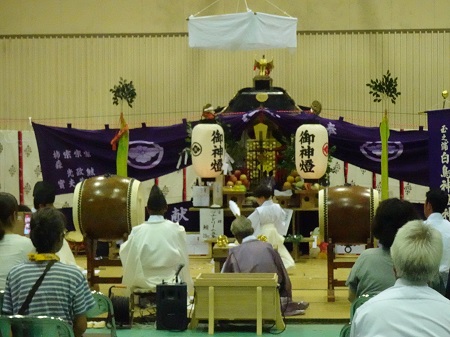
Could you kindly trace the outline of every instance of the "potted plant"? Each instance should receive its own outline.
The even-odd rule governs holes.
[[[136,91],[132,81],[128,82],[120,76],[119,84],[110,89],[110,91],[113,95],[113,105],[120,105],[121,112],[120,115],[120,129],[111,142],[114,151],[117,149],[116,166],[117,175],[127,177],[128,148],[129,140],[129,135],[128,126],[123,115],[123,104],[125,100],[131,109],[136,96]]]
[[[381,102],[384,109],[382,121],[380,124],[380,132],[382,149],[381,162],[381,199],[383,200],[389,198],[388,173],[388,147],[387,147],[389,135],[388,110],[387,105],[390,99],[391,104],[395,104],[397,98],[401,93],[397,91],[397,77],[392,78],[389,69],[381,80],[377,79],[371,81],[365,85],[371,89],[369,93],[373,96],[373,101],[378,103]]]

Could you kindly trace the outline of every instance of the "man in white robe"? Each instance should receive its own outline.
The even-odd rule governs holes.
[[[285,236],[289,224],[284,223],[286,214],[280,205],[273,202],[271,189],[266,186],[260,186],[255,189],[254,194],[260,206],[247,218],[251,221],[255,236],[263,235],[267,237],[267,241],[278,248],[276,249],[280,255],[284,265],[287,270],[295,268],[295,262],[289,252],[284,245]]]
[[[154,185],[149,196],[147,204],[147,210],[150,215],[147,221],[133,228],[126,242],[121,245],[119,253],[123,268],[123,276],[122,283],[126,285],[131,292],[136,288],[152,289],[163,282],[172,283],[175,281],[175,274],[180,265],[183,265],[177,281],[187,283],[188,293],[193,294],[193,284],[189,268],[189,259],[187,251],[186,233],[184,227],[169,220],[164,219],[164,215],[168,207],[164,196],[158,186]]]

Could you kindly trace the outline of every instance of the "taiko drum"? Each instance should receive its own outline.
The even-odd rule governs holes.
[[[141,183],[136,179],[111,175],[106,175],[89,178],[77,184],[74,192],[73,213],[74,224],[76,229],[81,231],[84,236],[92,239],[105,240],[109,240],[120,239],[131,232],[132,227],[144,222],[145,214],[145,205],[142,194]]]
[[[335,186],[319,191],[319,223],[321,236],[323,241],[339,244],[369,243],[373,241],[371,230],[373,217],[378,206],[379,200],[378,191],[370,188],[359,186]]]

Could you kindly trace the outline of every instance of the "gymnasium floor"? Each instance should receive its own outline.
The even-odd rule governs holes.
[[[347,288],[338,288],[335,292],[336,302],[327,302],[327,267],[326,260],[320,259],[311,259],[306,256],[299,259],[294,270],[290,275],[293,288],[293,300],[302,300],[310,302],[310,306],[306,311],[306,315],[286,317],[286,329],[281,333],[288,337],[294,336],[317,337],[339,336],[339,332],[343,324],[348,321],[350,305],[347,299]],[[147,324],[133,324],[132,329],[119,329],[117,333],[118,337],[163,336],[173,336],[177,334],[188,336],[204,336],[209,334],[206,322],[200,322],[198,329],[179,332],[156,330],[153,323]],[[228,324],[215,328],[215,334],[223,337],[234,336],[256,335],[256,329],[254,324]],[[213,272],[214,266],[210,258],[194,257],[190,261],[191,274],[194,279],[198,274]],[[100,276],[114,276],[121,275],[121,267],[101,267]],[[336,279],[346,279],[349,269],[337,269],[334,274]],[[277,334],[280,332],[264,324],[263,329],[263,335]],[[88,329],[89,335],[109,333],[107,329]],[[86,259],[83,254],[77,257],[78,264],[86,268]],[[111,284],[100,284],[100,290],[107,295]]]

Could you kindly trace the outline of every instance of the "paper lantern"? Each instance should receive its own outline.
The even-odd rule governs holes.
[[[319,124],[304,124],[297,129],[295,137],[295,158],[297,171],[302,178],[307,179],[321,179],[326,172],[328,161],[328,134],[326,128]]]
[[[222,173],[222,169],[225,150],[224,145],[224,132],[221,126],[216,124],[198,124],[192,129],[191,146],[192,163],[194,170],[199,177],[204,178],[214,178],[218,176]]]

